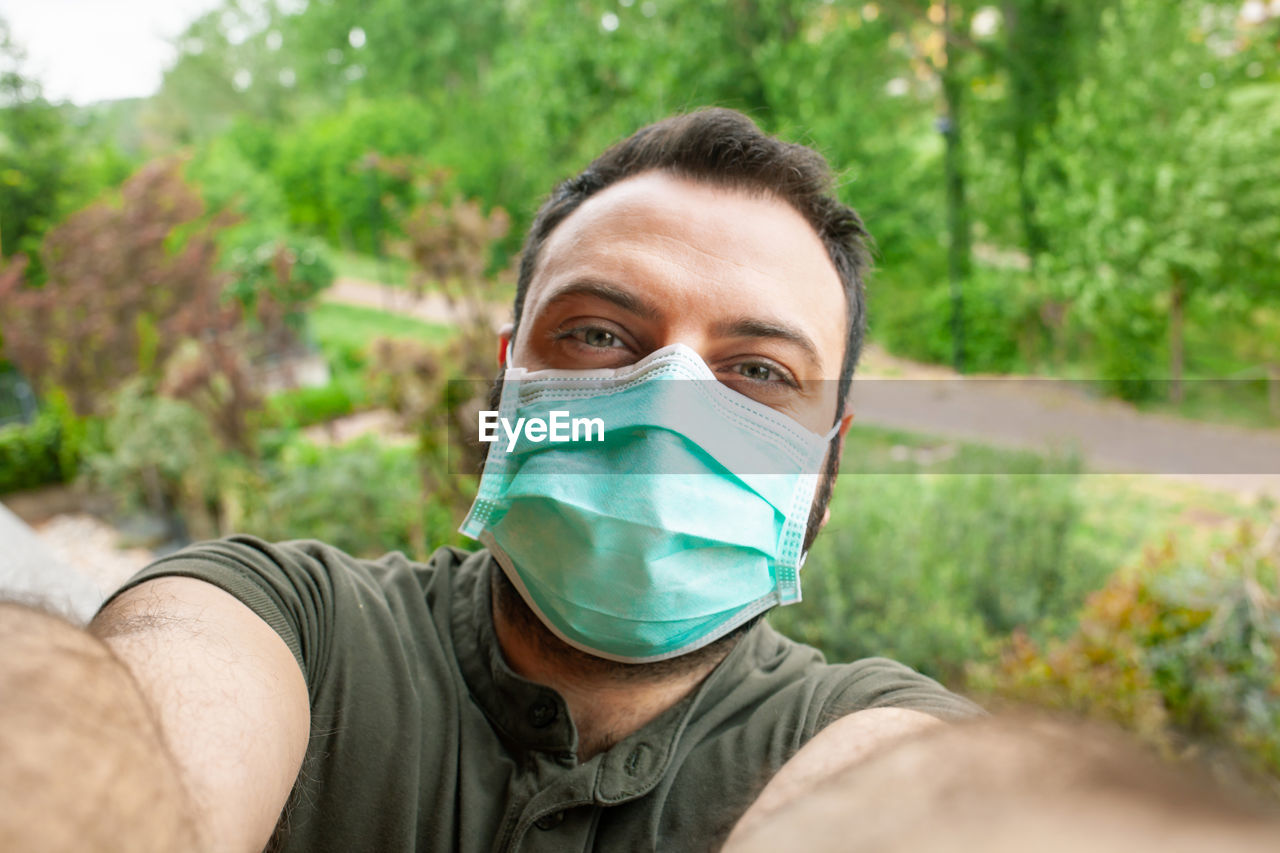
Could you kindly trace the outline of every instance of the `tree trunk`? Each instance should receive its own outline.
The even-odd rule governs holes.
[[[1170,296],[1169,344],[1170,354],[1170,399],[1176,404],[1181,404],[1184,398],[1183,380],[1184,362],[1184,345],[1183,334],[1185,307],[1185,288],[1181,275],[1175,274],[1173,278]]]
[[[1022,3],[1006,0],[1002,5],[1008,59],[1010,118],[1011,136],[1021,224],[1025,249],[1033,271],[1045,247],[1045,236],[1037,221],[1036,199],[1033,193],[1028,173],[1036,128],[1048,125],[1047,110],[1043,100],[1056,97],[1056,88],[1050,85],[1052,74],[1030,60],[1037,50],[1044,50],[1044,42],[1036,43],[1037,37],[1042,37],[1046,12],[1038,3],[1027,8],[1029,20],[1024,23]]]
[[[1280,420],[1280,363],[1272,363],[1268,365],[1268,389],[1269,405],[1271,414],[1275,419]]]
[[[944,164],[949,234],[948,271],[951,293],[951,320],[953,339],[953,366],[959,373],[964,371],[963,283],[969,272],[971,246],[960,123],[961,117],[963,84],[955,70],[956,53],[952,45],[952,3],[943,2],[944,17],[943,24],[945,63],[941,76],[945,112],[939,125],[946,142]]]

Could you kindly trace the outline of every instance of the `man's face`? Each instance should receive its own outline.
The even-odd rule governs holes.
[[[803,217],[786,203],[652,172],[621,181],[587,200],[553,231],[542,249],[511,356],[511,366],[579,370],[624,367],[665,346],[680,342],[696,351],[721,380],[743,394],[784,413],[816,433],[825,433],[836,420],[837,384],[846,341],[847,307],[840,279],[820,239]]]

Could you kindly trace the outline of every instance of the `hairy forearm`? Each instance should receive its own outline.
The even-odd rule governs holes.
[[[818,780],[733,836],[723,853],[770,853],[782,849],[799,849],[815,853],[951,853],[979,850],[989,853],[1076,853],[1128,853],[1135,850],[1160,850],[1164,853],[1273,853],[1280,848],[1280,818],[1236,792],[1217,789],[1209,776],[1196,777],[1162,764],[1116,732],[1094,726],[1033,716],[983,719],[939,727],[893,741],[847,769]]]
[[[117,596],[95,618],[89,630],[104,641],[132,673],[158,722],[195,807],[194,815],[207,851],[214,853],[248,853],[261,850],[270,840],[299,771],[308,744],[310,720],[309,695],[302,673],[285,641],[248,607],[226,592],[202,581],[180,577],[166,577],[144,583]]]
[[[199,849],[190,803],[154,715],[130,672],[103,642],[55,615],[14,603],[0,602],[0,849],[8,851],[166,851]]]
[[[770,781],[733,830],[730,840],[736,840],[770,815],[800,797],[823,781],[856,765],[878,750],[905,737],[941,725],[937,719],[917,711],[892,708],[876,708],[854,713],[837,721],[822,731],[800,750]]]

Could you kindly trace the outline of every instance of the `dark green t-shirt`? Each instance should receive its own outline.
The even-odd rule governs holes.
[[[303,767],[280,828],[279,849],[287,851],[700,851],[715,850],[770,777],[821,728],[845,714],[871,707],[905,707],[952,719],[978,713],[977,707],[901,664],[879,658],[828,666],[816,650],[791,642],[762,622],[751,630],[695,692],[639,731],[584,763],[576,760],[577,734],[559,693],[516,676],[505,663],[495,639],[490,606],[490,557],[443,547],[424,565],[393,552],[375,561],[359,560],[314,540],[274,544],[240,536],[190,547],[148,566],[125,587],[172,574],[210,582],[240,599],[282,636],[302,669],[311,699],[311,738]]]

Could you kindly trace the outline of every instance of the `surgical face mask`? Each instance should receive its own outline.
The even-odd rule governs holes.
[[[788,417],[723,385],[693,349],[676,343],[622,369],[581,371],[507,369],[496,422],[506,424],[492,442],[475,502],[459,530],[485,544],[528,605],[551,631],[570,645],[603,658],[626,663],[653,662],[681,655],[706,645],[771,607],[799,601],[805,530],[826,450],[837,429],[819,436]],[[530,430],[527,424],[550,423],[550,430]]]

